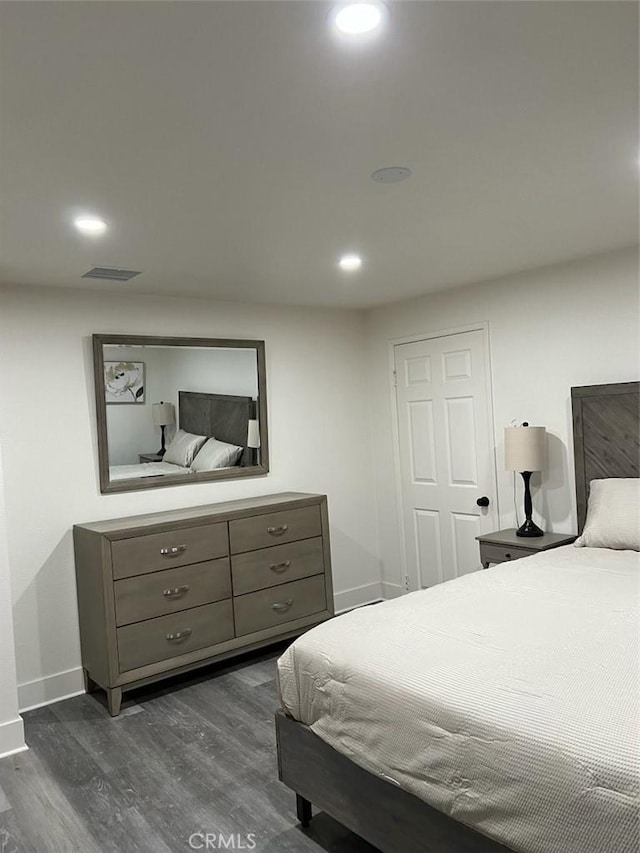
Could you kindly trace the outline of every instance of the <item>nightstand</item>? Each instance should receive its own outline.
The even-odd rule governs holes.
[[[499,563],[533,555],[539,552],[570,544],[578,537],[574,535],[566,534],[547,533],[539,537],[517,537],[515,529],[508,529],[485,534],[476,537],[480,544],[480,556],[482,564],[485,569],[492,563]]]
[[[158,462],[162,461],[163,457],[157,453],[153,452],[149,453],[139,454],[139,462],[142,463]]]

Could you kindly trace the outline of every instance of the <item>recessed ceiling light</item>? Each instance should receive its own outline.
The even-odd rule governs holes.
[[[355,254],[349,254],[341,257],[339,263],[340,268],[345,271],[357,271],[362,265],[362,260],[360,256]]]
[[[86,215],[82,216],[79,216],[74,219],[74,225],[77,230],[83,234],[91,236],[98,236],[104,233],[107,229],[107,223],[99,217]]]
[[[371,2],[358,2],[342,6],[336,13],[334,18],[335,26],[343,33],[349,35],[359,35],[368,33],[380,26],[385,15],[385,8],[381,3]]]

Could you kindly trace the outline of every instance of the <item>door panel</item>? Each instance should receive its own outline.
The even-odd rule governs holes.
[[[445,411],[450,485],[477,486],[477,444],[474,413],[475,401],[473,397],[463,397],[449,398],[445,397]]]
[[[408,585],[410,589],[426,587],[481,568],[476,536],[495,528],[497,516],[494,454],[486,371],[485,333],[480,330],[398,345],[394,348],[403,515],[403,530],[407,560]],[[483,510],[476,505],[477,498],[486,494],[490,499],[490,506]]]
[[[479,515],[452,512],[451,516],[454,551],[454,576],[458,577],[476,570],[479,559],[479,546],[475,537],[481,534]]]
[[[427,401],[408,402],[409,412],[408,417],[410,429],[409,438],[411,446],[413,482],[436,483],[435,449],[433,415],[433,401]]]
[[[425,586],[431,586],[444,580],[442,561],[442,550],[441,546],[439,513],[437,511],[414,509],[415,525],[415,537],[418,563],[422,570],[421,574]]]
[[[470,349],[456,351],[446,352],[442,354],[443,370],[443,377],[446,382],[471,378],[471,366],[472,362]]]
[[[431,381],[430,357],[419,357],[417,358],[411,358],[406,360],[406,385],[412,385]]]

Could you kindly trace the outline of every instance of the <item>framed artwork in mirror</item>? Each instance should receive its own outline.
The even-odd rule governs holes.
[[[117,362],[104,362],[104,391],[106,404],[144,404],[144,362],[137,362],[121,361]]]
[[[267,474],[269,470],[269,451],[266,386],[265,347],[263,341],[235,339],[209,339],[95,334],[93,338],[93,349],[100,490],[105,493],[139,490]]]

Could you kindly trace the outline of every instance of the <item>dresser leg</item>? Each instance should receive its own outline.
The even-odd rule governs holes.
[[[97,683],[91,678],[87,670],[83,668],[83,677],[85,693],[89,694],[94,692],[98,687]]]
[[[312,804],[300,795],[296,794],[296,808],[298,820],[303,827],[308,827],[312,818]]]
[[[120,712],[122,697],[122,688],[118,687],[114,688],[106,689],[109,713],[112,717],[118,716]]]

